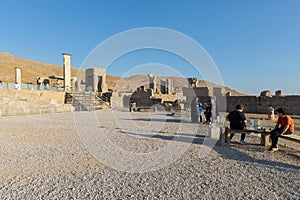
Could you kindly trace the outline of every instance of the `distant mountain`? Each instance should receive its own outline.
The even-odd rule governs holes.
[[[34,61],[22,58],[19,58],[7,53],[0,53],[0,79],[4,82],[13,83],[15,80],[15,67],[20,67],[21,69],[22,79],[21,77],[23,83],[31,83],[36,84],[36,77],[47,77],[52,75],[63,76],[63,66]],[[129,91],[136,90],[139,86],[148,84],[149,80],[148,75],[137,75],[127,78],[119,77],[115,76],[107,75],[107,80],[108,88],[112,90],[116,89],[124,91],[124,90]],[[172,79],[174,84],[174,88],[178,87],[181,92],[182,87],[188,87],[187,78],[177,77],[169,77],[157,77],[156,82],[159,84],[162,79]],[[200,81],[200,86],[212,88],[213,87],[220,87],[213,83],[202,81]],[[226,92],[230,91],[233,96],[238,96],[245,95],[229,88],[225,87]],[[72,76],[76,76],[82,71],[77,68],[72,68],[71,71]]]

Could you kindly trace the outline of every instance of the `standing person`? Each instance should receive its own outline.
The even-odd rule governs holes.
[[[200,117],[200,123],[202,123],[202,110],[203,112],[202,104],[199,100],[199,98],[196,98],[196,104],[197,110],[198,118],[197,122],[198,121]]]
[[[205,108],[205,112],[204,113],[206,118],[206,122],[204,123],[210,124],[211,122],[212,110],[212,106],[211,99]]]
[[[231,121],[230,122],[230,128],[233,129],[243,130],[246,126],[246,118],[244,113],[243,112],[243,106],[239,104],[240,105],[237,105],[235,110],[230,112],[227,116],[227,120]],[[241,136],[240,144],[246,144],[245,140],[244,142],[246,135],[246,133],[242,133]],[[230,141],[233,138],[234,134],[235,133],[231,133],[230,137]]]
[[[37,90],[40,90],[41,80],[39,76],[37,79]]]
[[[279,108],[274,112],[276,112],[278,116],[278,120],[276,124],[275,129],[272,130],[270,134],[271,140],[272,140],[272,144],[270,148],[269,147],[269,151],[273,152],[278,150],[278,146],[277,145],[279,136],[285,134],[292,134],[294,131],[294,123],[291,117],[287,115],[285,111],[281,108]]]

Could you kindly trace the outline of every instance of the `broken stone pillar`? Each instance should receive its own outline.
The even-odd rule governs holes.
[[[77,75],[77,80],[75,82],[75,91],[78,92],[82,92],[81,86],[82,78],[78,76]]]
[[[198,123],[199,121],[197,106],[198,101],[197,103],[197,99],[198,98],[194,97],[191,103],[191,107],[190,105],[191,111],[191,122],[194,123]]]
[[[21,68],[17,67],[15,69],[15,89],[16,89],[20,90],[21,88]]]
[[[167,79],[167,94],[172,94],[173,92],[173,83],[172,79]]]
[[[281,90],[277,90],[275,93],[275,96],[282,96],[282,91]]]
[[[156,92],[156,77],[152,74],[148,74],[149,80],[149,89],[153,89],[154,92]]]
[[[71,91],[71,54],[64,53],[62,54],[63,56],[63,68],[64,84],[64,91],[69,92]]]
[[[271,92],[268,90],[264,91],[263,90],[260,94],[260,96],[263,96],[272,97]]]
[[[198,80],[196,79],[198,78],[188,78],[189,87],[196,87],[196,84]]]
[[[226,96],[231,96],[232,95],[231,91],[230,91],[226,93]]]
[[[162,79],[161,82],[161,88],[160,86],[161,90],[160,88],[161,94],[166,94],[167,92],[167,86],[166,88],[167,83],[165,79]]]

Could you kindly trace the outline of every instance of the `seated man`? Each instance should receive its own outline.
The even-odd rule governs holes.
[[[273,152],[278,150],[277,144],[278,142],[278,138],[280,135],[287,134],[292,134],[294,131],[294,123],[291,117],[287,115],[285,111],[281,108],[277,108],[276,112],[278,116],[278,120],[276,124],[275,129],[271,131],[270,135],[272,142],[272,144],[269,150],[269,151]]]
[[[228,120],[230,121],[230,128],[233,129],[243,130],[246,126],[246,118],[243,112],[243,106],[241,105],[237,105],[236,108],[236,110],[232,111],[228,114],[227,119]],[[242,133],[240,143],[242,144],[246,144],[245,140],[246,134],[244,133]],[[230,137],[230,141],[234,135],[234,133],[231,133]]]

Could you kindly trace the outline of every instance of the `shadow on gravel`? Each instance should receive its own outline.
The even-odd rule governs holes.
[[[285,169],[291,169],[300,170],[300,166],[288,164],[289,163],[285,163],[278,161],[274,161],[262,159],[257,159],[253,157],[252,157],[246,153],[237,150],[228,146],[215,146],[213,149],[225,158],[228,159],[234,160],[251,163],[255,164],[266,165],[266,167],[269,167],[274,168],[281,171]],[[267,152],[267,150],[263,149],[259,146],[255,145],[251,145],[253,146],[247,148],[247,151],[260,152],[265,152],[271,156],[272,153]],[[296,158],[296,159],[300,161],[300,157]],[[242,145],[246,147],[249,145],[249,144],[245,145]],[[275,152],[277,153],[281,153],[280,150],[279,152]]]
[[[256,164],[263,165],[282,171],[286,169],[289,169],[300,170],[300,166],[290,164],[281,162],[279,161],[274,161],[262,159],[257,159],[253,157],[252,157],[246,153],[240,151],[229,146],[221,146],[215,145],[213,148],[216,152],[220,154],[223,158],[227,159]],[[204,141],[205,137],[204,135],[196,135],[196,136],[191,134],[185,135],[187,134],[178,134],[173,136],[167,135],[161,135],[161,133],[159,133],[155,135],[151,135],[141,134],[130,132],[121,132],[131,135],[142,137],[151,138],[155,138],[163,140],[176,141],[202,145]],[[264,148],[257,144],[248,144],[246,145],[239,145],[239,148],[244,148],[248,151],[259,152],[263,153],[264,152],[269,153]],[[300,157],[294,155],[294,159],[299,160],[300,162]],[[280,150],[279,152],[275,152],[283,154]],[[288,155],[291,156],[292,158],[292,155]]]
[[[187,137],[188,135],[181,134],[173,135],[175,136],[167,135],[161,135],[161,133],[166,133],[164,132],[159,132],[158,134],[152,135],[140,134],[132,132],[119,132],[121,133],[125,133],[130,135],[142,137],[149,138],[154,138],[164,140],[174,141],[190,143],[195,144],[203,144],[204,138],[206,136],[201,136],[195,137],[195,135],[193,135],[189,134],[193,137]],[[200,138],[201,137],[203,138]]]
[[[190,124],[191,122],[185,120],[177,119],[169,119],[153,118],[141,118],[131,119],[123,118],[123,120],[127,120],[140,121],[147,121],[162,122],[178,123],[188,123]]]

